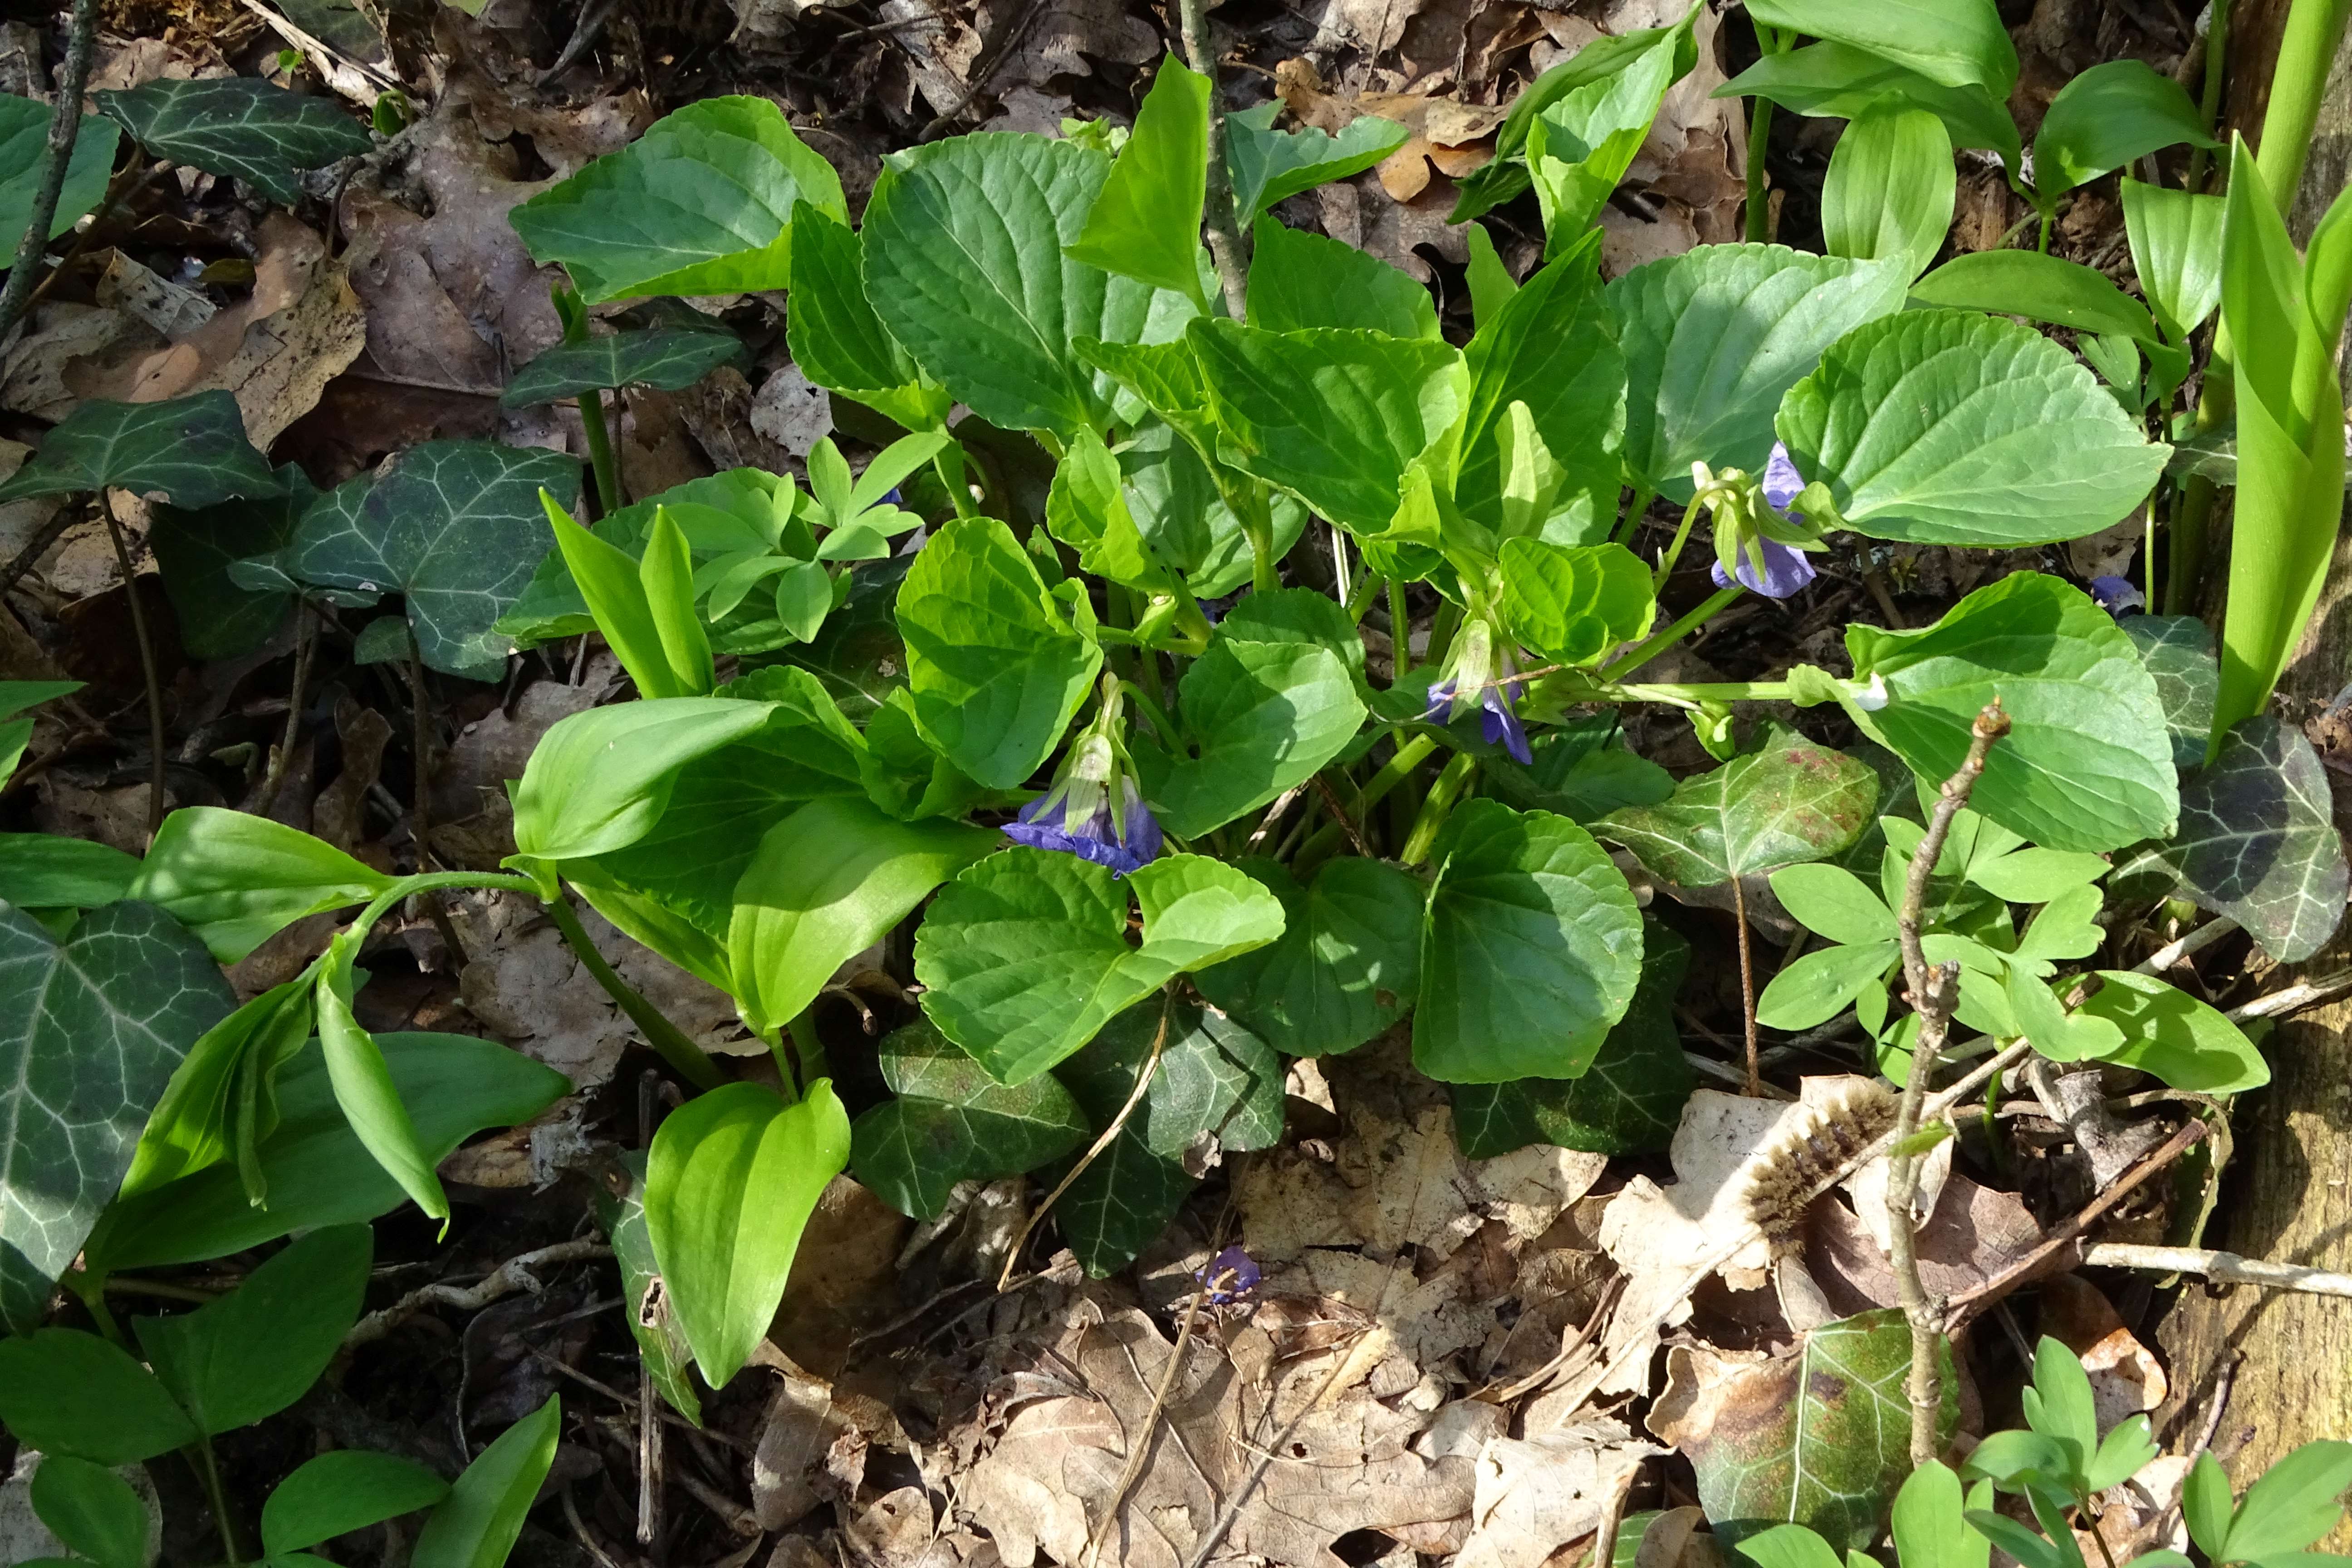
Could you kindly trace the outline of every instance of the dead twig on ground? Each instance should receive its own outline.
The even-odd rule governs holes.
[[[384,1338],[394,1326],[429,1307],[445,1306],[466,1311],[476,1311],[504,1297],[526,1289],[535,1294],[543,1288],[536,1271],[567,1263],[612,1257],[612,1248],[601,1242],[582,1239],[557,1244],[512,1258],[472,1286],[435,1283],[412,1290],[390,1306],[362,1318],[343,1339],[343,1354]]]
[[[2232,1253],[2210,1249],[2133,1244],[2100,1243],[2083,1247],[2082,1262],[2086,1266],[2127,1268],[2152,1272],[2193,1274],[2224,1284],[2249,1284],[2267,1289],[2352,1298],[2352,1275],[2262,1259],[2252,1259]]]
[[[38,264],[47,248],[79,131],[98,22],[96,0],[75,0],[69,25],[68,46],[47,129],[41,181],[35,193],[28,221],[5,285],[0,287],[0,338],[4,338],[26,309],[43,270]]]

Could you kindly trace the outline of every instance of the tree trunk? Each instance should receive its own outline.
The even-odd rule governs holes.
[[[2274,1077],[2267,1089],[2240,1100],[2233,1127],[2238,1153],[2213,1224],[2212,1242],[2245,1256],[2352,1271],[2352,1001],[2313,1011],[2280,1025],[2265,1048]],[[2239,1489],[2292,1448],[2315,1438],[2352,1436],[2352,1303],[2329,1298],[2190,1282],[2170,1313],[2160,1334],[2173,1368],[2169,1410],[2201,1421],[2220,1378],[2231,1383],[2215,1441],[2223,1451],[2243,1439],[2229,1467]],[[2338,829],[2352,827],[2352,722],[2323,716],[2352,674],[2352,538],[2340,531],[2330,575],[2312,626],[2273,702],[2283,720],[2303,723],[2331,765]],[[2338,54],[2290,224],[2300,243],[2352,171],[2352,47]],[[2231,121],[2258,126],[2289,0],[2238,0],[2231,29]],[[2352,931],[2341,933],[2300,972],[2316,975],[2352,965]],[[2327,1549],[2343,1552],[2352,1533],[2341,1529]],[[2169,1434],[2175,1442],[2194,1441],[2194,1428]]]

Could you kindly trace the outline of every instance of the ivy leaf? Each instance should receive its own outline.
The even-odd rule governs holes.
[[[2262,714],[2232,727],[2215,759],[2180,785],[2180,832],[2124,869],[2124,877],[2156,868],[2178,878],[2182,891],[2204,908],[2227,915],[2249,931],[2276,963],[2296,963],[2317,952],[2342,921],[2352,879],[2332,813],[2332,793],[2326,770],[2301,729]]]
[[[1583,1076],[1572,1079],[1525,1079],[1507,1083],[1450,1085],[1458,1145],[1468,1159],[1492,1158],[1537,1142],[1607,1155],[1665,1151],[1680,1123],[1683,1107],[1696,1081],[1671,1010],[1689,960],[1689,943],[1668,929],[1653,924],[1646,928],[1641,977],[1632,1004],[1610,1033]]]
[[[1389,156],[1411,136],[1408,128],[1394,121],[1366,114],[1354,119],[1335,136],[1315,128],[1282,132],[1272,128],[1284,105],[1276,100],[1226,115],[1226,155],[1235,205],[1244,224],[1286,197],[1367,171]]]
[[[1830,351],[1817,373],[1790,391],[1776,427],[1802,473],[1827,480],[1847,526],[1868,536],[1906,542],[2007,547],[2082,537],[2121,520],[2147,495],[2171,450],[2149,440],[2096,379],[2054,342],[2019,323],[1964,311],[1928,309],[1858,327]]]
[[[1634,268],[1609,284],[1604,294],[1617,316],[1628,381],[1623,459],[1628,478],[1679,500],[1690,496],[1693,461],[1760,473],[1773,440],[1772,416],[1788,389],[1813,371],[1824,350],[1853,329],[1899,308],[1909,277],[1902,258],[1866,262],[1805,255],[1775,245],[1713,245]]]
[[[1282,906],[1269,892],[1235,868],[1196,855],[1164,856],[1118,880],[1108,868],[1069,855],[1015,847],[966,869],[936,898],[916,935],[915,961],[925,1014],[1003,1083],[1022,1084],[1084,1047],[1110,1019],[1180,973],[1198,970],[1278,939],[1283,928]],[[1141,941],[1132,948],[1126,940],[1129,887],[1144,910]]]
[[[2219,687],[2219,664],[2212,630],[2195,616],[2164,616],[2141,615],[2126,617],[2120,625],[2135,645],[2154,682],[2172,742],[2174,764],[2184,771],[2201,767],[2205,758]]]
[[[1108,1127],[1128,1099],[1166,1019],[1160,1065],[1140,1103],[1104,1152],[1076,1175],[1055,1209],[1055,1222],[1083,1268],[1094,1278],[1105,1278],[1127,1266],[1158,1237],[1197,1184],[1198,1160],[1203,1146],[1236,1152],[1269,1147],[1281,1138],[1284,1111],[1282,1062],[1276,1051],[1235,1022],[1185,1004],[1165,1001],[1134,1007],[1116,1017],[1091,1045],[1057,1068],[1057,1074],[1097,1128]]]
[[[1286,1055],[1307,1057],[1352,1050],[1389,1028],[1412,1006],[1418,990],[1423,890],[1412,876],[1381,860],[1344,856],[1326,862],[1305,887],[1279,862],[1254,858],[1237,863],[1281,902],[1286,921],[1280,941],[1204,971],[1194,983],[1209,1002]]]
[[[971,777],[994,789],[1017,788],[1034,773],[1057,745],[1102,664],[1100,648],[1065,619],[1031,560],[1004,523],[988,519],[958,519],[938,530],[916,557],[898,594],[897,620],[903,637],[915,717],[935,746]]]
[[[281,492],[192,510],[160,504],[151,509],[150,539],[186,651],[198,659],[226,659],[257,649],[278,628],[296,601],[290,584],[259,591],[238,584],[231,569],[245,558],[275,553],[288,542],[302,511],[319,492],[298,465],[289,463],[277,469]]]
[[[1630,550],[1614,542],[1568,547],[1536,539],[1516,538],[1505,541],[1501,553],[1505,611],[1513,633],[1522,644],[1555,662],[1574,665],[1594,663],[1623,643],[1643,637],[1652,624],[1656,604],[1650,571]]]
[[[1414,1063],[1429,1077],[1448,1083],[1493,1083],[1530,1077],[1573,1078],[1583,1073],[1632,1000],[1641,972],[1642,925],[1632,891],[1607,855],[1583,828],[1548,812],[1520,812],[1482,798],[1458,805],[1440,836],[1432,858],[1437,868],[1423,938],[1420,999],[1412,1021]]]
[[[282,205],[296,205],[303,193],[297,174],[370,151],[369,131],[331,97],[302,95],[253,77],[198,79],[161,79],[127,90],[100,90],[90,95],[100,112],[121,124],[149,154],[217,175],[240,179]]]
[[[1651,1424],[1662,1439],[1678,1447],[1694,1463],[1702,1507],[1717,1533],[1735,1542],[1780,1523],[1803,1524],[1840,1549],[1862,1550],[1882,1527],[1896,1489],[1908,1473],[1909,1405],[1905,1390],[1911,1357],[1909,1329],[1899,1309],[1866,1312],[1811,1330],[1795,1352],[1734,1372],[1706,1390],[1670,1387]],[[1946,1442],[1958,1424],[1958,1403],[1948,1344],[1938,1343],[1944,1378],[1938,1429]]]
[[[278,479],[246,436],[243,419],[232,394],[215,390],[154,403],[131,404],[86,399],[48,433],[36,455],[0,488],[0,501],[118,488],[144,496],[162,496],[181,508],[205,509],[238,497],[265,497],[279,493]]]
[[[1841,698],[1863,731],[1901,756],[1921,780],[1948,779],[1964,761],[1974,718],[1997,695],[2012,723],[2009,735],[1993,747],[1971,799],[1975,809],[2013,832],[2048,848],[2096,852],[2172,834],[2179,805],[2170,743],[2155,685],[2127,636],[2081,591],[2047,575],[2021,572],[1971,593],[1932,626],[1905,633],[1850,626],[1845,638],[1858,680],[1885,694]]]
[[[1785,734],[1776,743],[1682,782],[1664,804],[1619,810],[1595,825],[1598,833],[1629,847],[1649,871],[1679,887],[1704,887],[1834,854],[1853,841],[1871,822],[1878,794],[1878,777],[1866,763]]]
[[[1015,1088],[1000,1084],[924,1018],[886,1036],[879,1047],[881,1072],[896,1097],[859,1115],[851,1129],[851,1165],[858,1180],[902,1212],[926,1222],[943,1213],[953,1185],[966,1180],[989,1180],[1024,1173],[1068,1154],[1088,1140],[1088,1124],[1069,1091],[1053,1075],[1041,1075]]]
[[[424,661],[434,669],[477,679],[496,679],[513,644],[494,630],[554,542],[539,494],[544,489],[567,508],[576,499],[581,479],[578,462],[560,453],[508,447],[479,441],[432,441],[405,450],[374,479],[352,481],[317,500],[303,515],[288,554],[289,574],[304,583],[364,593],[400,592]]]
[[[827,162],[800,141],[773,102],[755,96],[705,99],[666,116],[622,151],[599,158],[557,185],[514,208],[509,220],[537,262],[564,265],[587,305],[632,295],[694,296],[784,289],[790,281],[791,218],[796,201],[806,199],[845,224],[847,214],[837,175]]]
[[[584,344],[561,345],[544,351],[517,373],[499,400],[503,407],[524,407],[577,396],[584,393],[641,384],[670,392],[692,386],[722,364],[749,365],[749,356],[740,340],[725,330],[671,329],[625,331],[593,338]]]
[[[1292,229],[1268,216],[1255,225],[1247,289],[1246,323],[1276,333],[1323,328],[1374,330],[1397,338],[1442,339],[1430,290],[1404,272],[1368,252],[1314,233]]]
[[[47,170],[47,133],[51,114],[50,106],[18,95],[0,93],[0,233],[21,237],[30,225],[34,197]],[[120,132],[110,121],[86,116],[80,121],[47,238],[64,235],[105,197]],[[13,265],[14,250],[0,258]]]
[[[55,1280],[69,1267],[130,1165],[141,1128],[191,1044],[230,1012],[235,1000],[204,945],[152,904],[125,900],[89,911],[62,942],[21,910],[0,904],[0,1321],[26,1332],[42,1321]]]

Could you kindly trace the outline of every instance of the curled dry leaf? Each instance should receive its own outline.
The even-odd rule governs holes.
[[[1538,1568],[1559,1549],[1594,1535],[1617,1495],[1645,1458],[1664,1451],[1637,1438],[1619,1422],[1601,1418],[1518,1439],[1499,1436],[1489,1441],[1477,1457],[1471,1532],[1455,1561],[1454,1568]]]

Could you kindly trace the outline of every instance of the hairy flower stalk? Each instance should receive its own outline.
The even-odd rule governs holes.
[[[1116,677],[1105,676],[1098,717],[1074,741],[1048,792],[1022,808],[1013,822],[1003,825],[1002,831],[1018,843],[1034,848],[1069,853],[1108,868],[1120,878],[1156,858],[1163,847],[1163,831],[1146,805],[1124,742],[1123,689]]]

